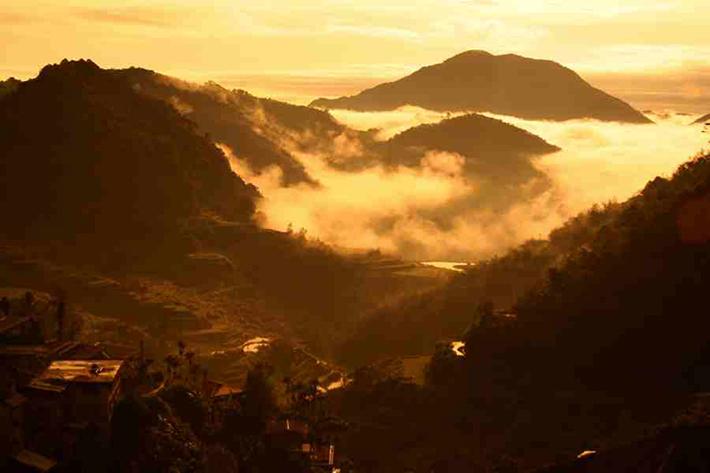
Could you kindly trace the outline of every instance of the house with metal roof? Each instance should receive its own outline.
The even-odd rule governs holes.
[[[54,404],[55,409],[59,403],[64,423],[100,422],[109,422],[113,406],[119,394],[121,381],[119,374],[125,360],[61,360],[51,362],[48,368],[32,381],[27,387],[27,393],[32,398],[50,405]]]

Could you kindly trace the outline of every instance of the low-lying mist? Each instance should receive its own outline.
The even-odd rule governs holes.
[[[593,204],[612,200],[623,201],[642,189],[648,181],[657,176],[670,176],[680,164],[686,161],[708,145],[708,135],[702,133],[702,128],[686,125],[691,121],[687,115],[670,112],[648,113],[656,125],[626,125],[583,120],[560,123],[527,121],[508,117],[498,117],[529,131],[561,147],[561,152],[543,157],[536,161],[536,166],[555,180],[556,190],[572,212],[577,213]]]
[[[377,135],[379,139],[386,140],[401,132],[418,125],[436,123],[443,119],[466,114],[461,112],[451,113],[443,113],[429,110],[413,106],[405,106],[393,111],[373,112],[358,112],[346,110],[330,110],[331,115],[335,117],[338,121],[355,129],[366,131],[372,129],[379,129]]]
[[[657,125],[625,125],[593,121],[541,122],[491,115],[537,135],[563,150],[534,160],[534,165],[552,179],[552,186],[545,191],[513,202],[502,211],[475,204],[482,191],[478,181],[462,173],[464,156],[434,151],[425,154],[418,167],[386,167],[378,164],[356,171],[336,169],[328,163],[363,159],[364,147],[353,134],[324,137],[317,152],[305,151],[299,144],[301,137],[279,130],[271,130],[271,138],[278,136],[281,143],[321,185],[282,186],[280,168],[271,167],[258,174],[252,171],[236,150],[220,145],[229,158],[235,172],[258,187],[264,196],[259,209],[266,217],[266,226],[280,230],[305,228],[309,235],[339,246],[354,248],[375,248],[414,260],[471,261],[492,256],[528,239],[546,237],[549,231],[594,203],[625,199],[642,189],[646,182],[658,175],[670,175],[678,165],[696,154],[708,141],[701,128],[687,126],[690,117],[665,113],[650,115]],[[334,112],[334,116],[343,123],[357,129],[379,128],[378,138],[384,140],[409,127],[441,120],[447,115],[409,107],[393,112],[376,113]],[[514,189],[524,195],[531,182]]]

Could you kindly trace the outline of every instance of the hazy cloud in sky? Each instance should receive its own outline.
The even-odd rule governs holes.
[[[584,78],[596,86],[635,105],[640,110],[682,110],[689,113],[703,114],[710,113],[710,61],[708,63],[700,62],[686,62],[686,67],[673,67],[664,69],[658,72],[618,72],[614,73],[602,72],[585,74]],[[707,56],[710,59],[710,51]]]
[[[658,54],[658,48],[685,48],[685,55],[696,60],[708,61],[698,49],[710,44],[710,29],[705,27],[710,16],[710,5],[703,0],[665,1],[631,0],[620,5],[616,0],[583,1],[507,0],[492,1],[420,0],[386,3],[373,0],[350,2],[331,0],[317,4],[304,1],[281,0],[264,3],[242,3],[229,0],[216,0],[207,4],[193,0],[155,0],[148,5],[126,0],[69,0],[60,4],[38,0],[6,0],[0,7],[0,21],[6,28],[0,34],[2,63],[34,71],[49,62],[57,62],[66,57],[88,57],[110,68],[135,63],[164,72],[219,70],[251,74],[267,70],[283,76],[294,70],[307,70],[310,77],[325,69],[345,70],[349,64],[368,63],[374,66],[395,63],[409,67],[436,63],[467,49],[482,49],[497,53],[515,53],[598,70],[617,70],[631,62],[645,68]],[[636,43],[657,49],[636,49],[632,56],[610,52],[610,48],[622,48]],[[377,77],[393,77],[388,71],[378,73]]]
[[[77,17],[84,20],[117,25],[133,25],[164,28],[184,26],[192,23],[201,16],[199,11],[195,8],[161,8],[145,6],[130,6],[132,7],[112,8],[77,8],[73,11]]]
[[[419,107],[409,106],[405,106],[393,111],[381,112],[361,112],[346,110],[331,110],[330,113],[339,121],[353,128],[364,131],[372,129],[378,129],[381,131],[376,136],[382,140],[386,140],[401,132],[413,127],[424,124],[429,124],[438,122],[445,118],[451,118],[465,113],[445,113],[428,110]]]

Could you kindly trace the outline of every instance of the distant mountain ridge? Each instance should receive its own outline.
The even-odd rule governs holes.
[[[708,122],[710,122],[710,113],[706,115],[701,117],[693,122],[691,125],[700,124],[704,124]]]
[[[572,70],[552,61],[532,59],[512,54],[495,56],[484,51],[472,50],[456,55],[439,64],[424,67],[410,75],[393,82],[381,84],[352,96],[333,99],[317,99],[310,105],[328,109],[346,109],[360,111],[380,111],[393,110],[406,105],[418,106],[435,111],[459,111],[488,112],[530,119],[553,120],[557,121],[588,118],[600,120],[643,124],[653,122],[623,101],[593,87]]]
[[[288,186],[301,183],[316,184],[312,176],[308,175],[303,165],[275,140],[272,135],[280,136],[284,128],[295,133],[301,133],[305,130],[340,130],[345,127],[338,123],[326,112],[319,110],[256,97],[243,90],[229,90],[212,81],[201,85],[188,82],[145,69],[130,68],[110,71],[115,75],[126,81],[141,93],[168,103],[186,117],[198,124],[200,131],[209,134],[213,141],[227,145],[239,158],[244,160],[257,173],[270,166],[277,165],[283,172],[283,185]],[[269,133],[271,127],[279,128],[275,133]]]

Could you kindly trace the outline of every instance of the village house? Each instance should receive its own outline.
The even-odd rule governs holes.
[[[219,400],[238,397],[243,393],[243,389],[236,388],[220,382],[208,379],[205,372],[201,386],[203,396],[209,399]]]
[[[267,425],[266,443],[267,442],[268,447],[287,451],[294,455],[302,455],[310,460],[311,452],[311,443],[309,439],[309,429],[307,423],[286,419],[280,420],[272,420]]]
[[[14,384],[9,376],[2,376],[6,373],[0,373],[3,378],[0,382],[4,385],[0,388],[0,456],[13,456],[21,452],[24,447],[24,409],[27,399],[19,394],[16,390]]]
[[[121,370],[124,360],[59,360],[52,363],[24,388],[23,394],[28,400],[31,407],[25,419],[26,440],[29,448],[55,458],[60,458],[72,449],[79,432],[91,425],[107,425],[110,421],[113,408],[121,391]]]
[[[88,425],[108,425],[113,407],[122,390],[121,372],[126,358],[137,352],[137,348],[107,343],[88,344],[73,341],[63,333],[63,311],[45,296],[38,303],[29,292],[14,291],[25,294],[25,301],[4,299],[0,317],[0,471],[46,471],[56,463],[46,456],[60,458],[72,449],[74,436]]]
[[[88,422],[101,423],[109,421],[114,403],[121,389],[121,381],[118,375],[124,362],[123,360],[54,360],[47,369],[28,385],[28,395],[33,397],[38,393],[45,393],[47,398],[52,400],[54,406],[60,405],[64,421],[70,423],[77,423]]]
[[[29,400],[17,392],[14,380],[5,370],[0,370],[0,471],[47,471],[55,465],[53,461],[26,448],[25,441],[25,418]]]
[[[288,419],[270,421],[267,427],[267,442],[273,448],[285,449],[294,454],[302,454],[308,459],[311,465],[319,467],[327,471],[333,471],[336,459],[335,454],[335,442],[329,438],[316,438],[312,435],[308,424],[303,421]]]
[[[65,342],[54,341],[40,344],[0,344],[0,363],[8,369],[8,375],[13,378],[18,388],[26,386],[49,367],[51,362],[57,360],[92,360],[125,359],[137,350],[133,348],[120,345],[100,343],[88,344],[69,341]]]

